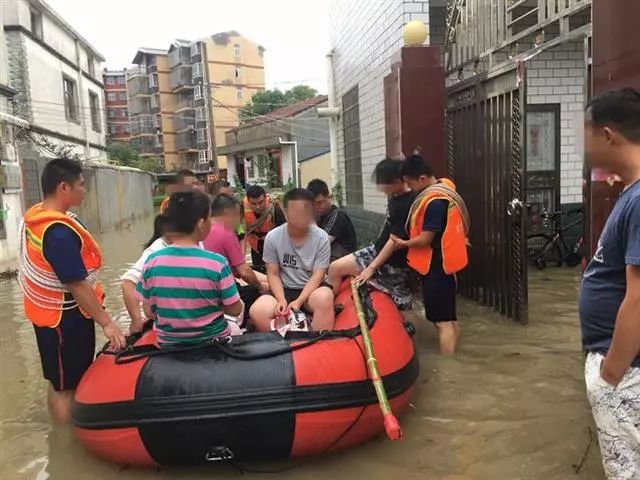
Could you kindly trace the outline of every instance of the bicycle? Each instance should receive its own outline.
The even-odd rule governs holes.
[[[572,222],[565,226],[561,226],[561,218],[564,212],[545,212],[541,214],[544,226],[550,229],[546,232],[538,232],[527,236],[527,244],[529,260],[535,266],[540,269],[545,269],[548,263],[555,263],[558,267],[562,266],[563,262],[572,267],[579,265],[582,261],[584,255],[583,253],[584,237],[581,235],[579,239],[570,246],[567,243],[564,238],[564,233],[576,226],[582,223],[583,219],[581,218]],[[582,212],[582,207],[567,211],[567,216],[571,216]]]

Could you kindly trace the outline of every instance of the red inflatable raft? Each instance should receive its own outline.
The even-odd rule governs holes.
[[[166,465],[195,464],[218,460],[267,460],[316,455],[362,443],[385,432],[373,385],[369,379],[357,317],[349,289],[344,289],[335,302],[344,306],[333,332],[306,332],[283,338],[275,333],[237,336],[228,344],[212,344],[194,349],[172,352],[155,348],[153,332],[148,332],[129,350],[118,356],[102,353],[88,371],[77,389],[73,420],[78,438],[96,456],[124,465]],[[410,333],[411,329],[388,296],[376,291],[362,295],[380,372],[395,414],[400,414],[407,408],[418,373],[418,363]]]

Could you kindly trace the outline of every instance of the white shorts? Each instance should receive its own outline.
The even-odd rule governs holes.
[[[608,480],[625,480],[640,479],[640,368],[629,367],[618,387],[613,387],[601,378],[600,370],[604,355],[597,353],[588,353],[585,364],[585,378],[587,394],[597,428],[602,460]]]

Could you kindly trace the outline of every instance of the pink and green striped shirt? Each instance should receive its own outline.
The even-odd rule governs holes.
[[[224,317],[223,307],[236,303],[240,298],[232,273],[227,261],[223,256],[194,247],[169,246],[150,255],[144,266],[141,280],[137,288],[143,302],[149,305],[156,318],[154,326],[160,344],[195,343],[230,334],[229,327]]]

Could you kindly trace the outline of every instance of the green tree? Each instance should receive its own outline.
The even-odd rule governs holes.
[[[120,165],[125,166],[133,167],[134,163],[138,163],[139,157],[138,152],[127,144],[116,142],[111,142],[108,147],[108,159],[118,161]]]
[[[312,98],[317,95],[317,91],[309,86],[303,85],[298,85],[284,92],[277,89],[264,91],[256,93],[248,104],[240,110],[241,121],[248,121],[258,116],[267,114],[273,110],[296,103],[300,101]]]

